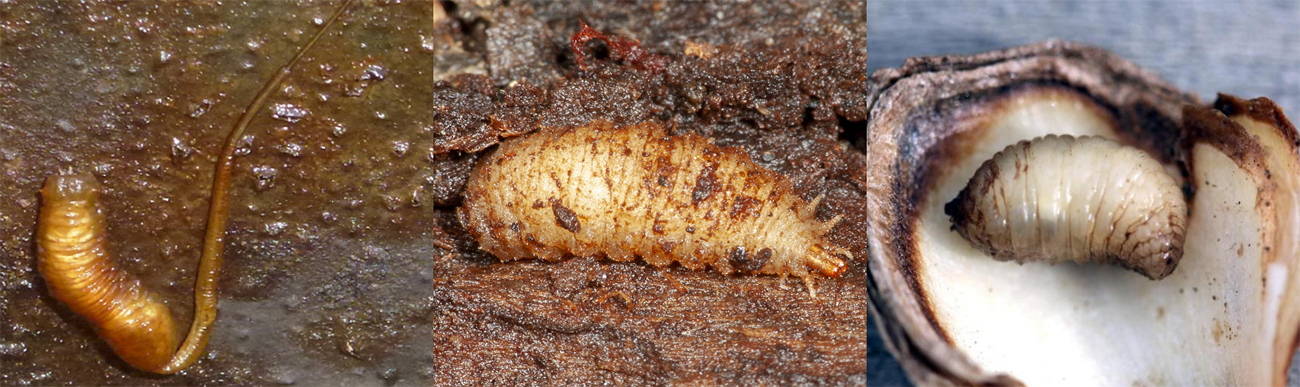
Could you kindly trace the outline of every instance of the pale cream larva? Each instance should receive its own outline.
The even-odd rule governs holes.
[[[638,257],[659,268],[675,262],[694,271],[712,267],[725,274],[734,272],[801,276],[813,296],[812,273],[836,277],[843,273],[847,265],[839,256],[852,258],[850,251],[829,241],[825,234],[839,222],[839,216],[822,223],[814,217],[820,198],[806,202],[794,192],[786,178],[755,163],[741,150],[713,145],[707,138],[693,134],[670,135],[667,127],[652,121],[620,128],[601,120],[580,127],[546,128],[532,135],[506,141],[477,166],[467,183],[464,205],[457,211],[463,226],[478,240],[481,248],[503,260],[538,258],[555,261],[568,256],[604,256],[617,261],[628,261]]]
[[[1049,135],[1009,146],[984,163],[957,197],[945,206],[945,212],[951,217],[956,231],[978,248],[998,260],[1024,262],[1037,261],[1055,263],[1068,261],[1114,264],[1133,270],[1152,279],[1161,279],[1173,272],[1181,258],[1187,215],[1187,205],[1179,184],[1167,174],[1161,164],[1143,151],[1100,137],[1080,137]]]

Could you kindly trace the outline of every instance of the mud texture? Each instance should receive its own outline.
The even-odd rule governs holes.
[[[554,263],[527,261],[504,263],[480,251],[453,216],[472,164],[503,137],[525,135],[540,126],[580,125],[600,118],[623,124],[654,120],[743,149],[758,163],[786,176],[805,201],[825,193],[820,217],[846,215],[828,239],[866,257],[861,145],[866,116],[865,7],[861,1],[706,3],[664,1],[636,3],[360,0],[297,66],[245,135],[236,165],[217,328],[203,360],[177,376],[159,377],[135,371],[114,356],[83,321],[54,300],[35,271],[37,193],[46,176],[69,167],[95,174],[103,184],[111,247],[121,266],[163,297],[179,321],[187,325],[211,177],[220,142],[259,88],[327,18],[339,1],[0,1],[0,385],[161,385],[194,384],[274,385],[695,384],[866,384],[899,374],[895,364],[885,363],[871,322],[864,260],[851,260],[843,277],[818,281],[818,299],[812,299],[795,280],[782,290],[775,277],[735,275],[579,258]],[[568,48],[582,21],[599,31],[636,40],[664,66],[639,66],[599,39]]]

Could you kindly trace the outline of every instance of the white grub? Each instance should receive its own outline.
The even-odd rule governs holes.
[[[1161,279],[1171,274],[1181,260],[1188,206],[1178,183],[1165,172],[1161,164],[1143,151],[1101,137],[1089,136],[1081,137],[1049,135],[1009,146],[984,163],[957,197],[945,206],[945,211],[952,219],[955,230],[979,249],[1002,261],[1059,263],[1066,261],[1114,264],[1133,270],[1152,279]]]

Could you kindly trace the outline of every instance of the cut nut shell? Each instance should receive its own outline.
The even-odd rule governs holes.
[[[922,385],[1284,385],[1300,324],[1300,198],[1297,132],[1275,105],[1264,99],[1246,101],[1224,96],[1212,110],[1148,73],[1104,50],[1059,41],[982,54],[912,59],[902,67],[873,73],[868,124],[870,241],[875,313],[887,342],[913,381]],[[1050,134],[1103,136],[1151,154],[1187,192],[1189,210],[1183,259],[1172,274],[1158,282],[1118,267],[1102,265],[1007,264],[993,260],[954,232],[942,206],[960,191],[983,162],[1012,143]]]

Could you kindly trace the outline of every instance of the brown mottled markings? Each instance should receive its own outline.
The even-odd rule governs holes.
[[[734,219],[739,219],[745,217],[751,217],[755,218],[759,217],[759,210],[761,207],[762,202],[754,198],[746,196],[739,196],[734,202],[730,210],[730,217]]]
[[[555,218],[556,224],[570,232],[577,233],[581,231],[581,226],[577,216],[573,211],[568,208],[563,206],[559,200],[553,198],[549,198]]]
[[[663,251],[671,254],[677,245],[678,244],[674,242],[661,240],[660,242],[660,246]]]
[[[756,271],[760,268],[767,264],[767,262],[771,259],[773,255],[773,251],[769,248],[764,248],[757,253],[754,257],[752,261],[745,268],[750,271]]]
[[[708,162],[701,171],[696,180],[694,188],[691,197],[692,204],[697,205],[701,202],[710,198],[719,184],[718,179],[715,173],[719,165],[717,162]],[[711,159],[712,155],[706,152],[705,157]]]
[[[840,218],[822,224],[813,217],[819,200],[807,203],[794,194],[785,178],[754,163],[747,154],[732,148],[716,147],[705,138],[692,134],[672,136],[658,123],[649,122],[618,129],[606,121],[585,126],[570,128],[546,128],[532,135],[509,139],[475,168],[467,185],[464,204],[457,212],[463,226],[478,239],[481,248],[503,260],[534,258],[556,260],[568,255],[601,256],[623,261],[639,257],[657,267],[675,263],[697,271],[710,266],[725,274],[739,271],[786,276],[791,274],[804,278],[812,292],[810,271],[836,276],[842,272],[844,263],[837,255],[851,256],[845,249],[825,241],[824,235]],[[518,229],[499,226],[518,222]],[[544,210],[543,199],[552,209]]]

